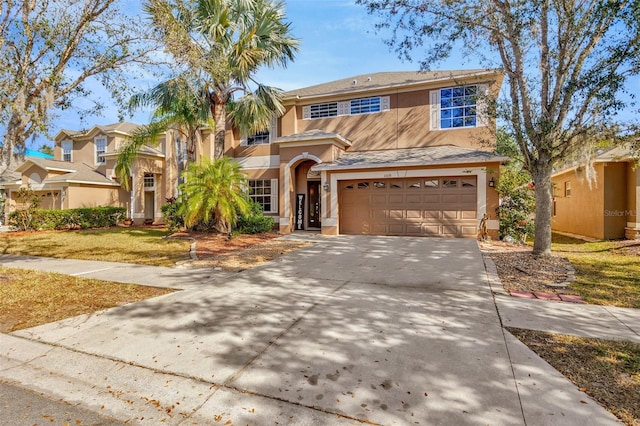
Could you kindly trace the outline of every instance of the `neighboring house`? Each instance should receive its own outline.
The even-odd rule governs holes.
[[[553,174],[552,179],[554,187],[554,200],[552,224],[553,231],[568,233],[599,239],[640,238],[640,172],[631,156],[630,151],[624,148],[615,148],[600,154],[594,161],[595,178],[590,183],[583,166],[572,167]]]
[[[232,128],[227,128],[224,154],[239,162],[249,178],[250,196],[263,206],[265,213],[275,218],[281,234],[300,230],[321,230],[323,234],[357,234],[476,237],[480,220],[487,214],[489,234],[497,239],[498,223],[495,214],[499,196],[493,187],[499,176],[499,166],[506,158],[492,154],[495,143],[495,124],[487,115],[487,102],[498,94],[504,75],[496,70],[461,70],[434,72],[387,72],[362,75],[284,93],[284,114],[273,121],[268,131],[253,135],[242,135]],[[34,161],[22,166],[22,184],[26,184],[34,172],[37,190],[64,189],[65,199],[55,204],[65,208],[106,203],[127,206],[135,222],[161,221],[160,208],[165,199],[176,195],[179,170],[185,158],[184,144],[177,131],[167,131],[156,148],[144,148],[132,168],[131,192],[123,192],[115,178],[113,170],[119,146],[135,127],[131,122],[107,126],[97,126],[85,132],[61,131],[55,138],[55,161],[48,163]],[[213,157],[213,133],[202,128],[196,148],[196,158]],[[78,201],[73,193],[81,188],[88,189]],[[82,173],[82,178],[71,178],[70,173]]]

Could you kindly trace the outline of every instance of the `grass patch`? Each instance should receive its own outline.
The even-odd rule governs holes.
[[[628,425],[640,425],[640,344],[628,341],[612,341],[553,334],[537,331],[509,328],[508,330],[546,361],[570,380],[581,390],[589,395]]]
[[[6,333],[104,309],[170,293],[174,290],[110,282],[76,277],[59,274],[0,267],[0,332]]]
[[[189,259],[190,242],[185,240],[163,239],[167,232],[163,229],[149,228],[108,228],[77,231],[61,231],[22,233],[0,233],[0,252],[6,254],[27,255],[88,260],[94,260],[131,263],[158,266],[173,266],[177,261]]]
[[[570,285],[571,289],[579,293],[587,303],[635,308],[640,308],[640,242],[632,241],[609,241],[587,242],[581,240],[555,234],[553,238],[552,249],[555,254],[569,259],[576,270],[576,281]]]

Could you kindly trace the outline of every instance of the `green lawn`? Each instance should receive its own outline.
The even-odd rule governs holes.
[[[161,266],[173,266],[177,261],[189,259],[190,242],[186,240],[162,239],[167,233],[165,229],[149,228],[111,228],[90,230],[22,233],[17,234],[11,233],[0,234],[0,252],[6,254],[16,254],[88,260],[97,260]]]
[[[576,270],[576,281],[569,287],[573,290],[577,291],[588,303],[636,308],[640,308],[640,241],[606,241],[590,242],[554,234],[553,239],[552,251],[557,255],[568,258]]]

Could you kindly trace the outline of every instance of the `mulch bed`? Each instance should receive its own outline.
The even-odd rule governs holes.
[[[549,286],[551,284],[560,284],[566,281],[568,277],[568,272],[573,269],[568,259],[555,255],[539,257],[532,256],[532,248],[528,246],[498,242],[481,243],[481,248],[495,263],[505,291],[510,292],[548,293],[558,294],[558,290]],[[561,295],[566,292],[560,291]]]

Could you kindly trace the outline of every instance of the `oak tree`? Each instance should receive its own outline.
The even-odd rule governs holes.
[[[545,255],[551,252],[552,173],[564,160],[578,156],[605,129],[610,129],[616,115],[625,105],[622,95],[629,77],[640,73],[640,0],[609,1],[587,0],[356,0],[373,14],[378,14],[382,19],[377,27],[392,31],[388,42],[402,57],[410,59],[418,51],[424,56],[420,62],[422,68],[428,68],[434,63],[450,56],[454,49],[467,56],[478,58],[483,65],[502,67],[506,75],[506,94],[496,106],[497,118],[505,123],[522,153],[524,166],[531,174],[535,182],[536,211],[534,245],[534,255]]]
[[[128,99],[129,80],[134,66],[147,63],[154,44],[149,42],[145,28],[139,17],[126,13],[131,6],[126,0],[3,0],[0,4],[0,121],[3,132],[0,151],[0,173],[14,160],[15,152],[24,152],[26,141],[33,136],[46,133],[56,109],[74,108],[86,113],[98,112],[103,106],[92,95],[92,85],[102,83],[116,102]],[[78,99],[91,106],[79,108]]]

